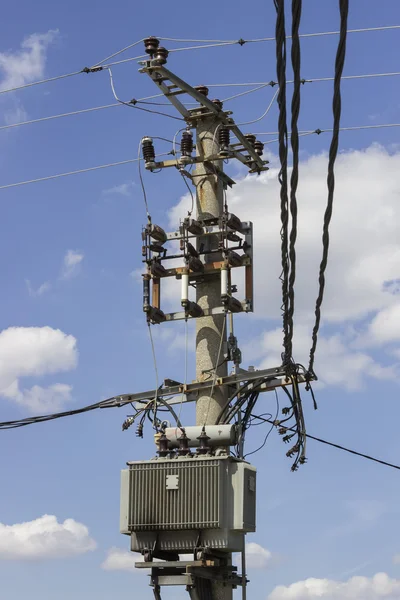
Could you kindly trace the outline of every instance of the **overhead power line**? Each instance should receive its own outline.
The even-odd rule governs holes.
[[[125,59],[104,65],[103,63],[107,60],[118,55],[144,40],[139,40],[120,50],[97,63],[91,68],[86,67],[81,70],[27,83],[20,86],[0,90],[0,94],[8,93],[74,76],[79,74],[92,72],[91,69],[95,72],[100,71],[107,67],[147,58],[147,55],[142,55]],[[179,52],[189,50],[200,49],[223,46],[238,45],[242,46],[248,43],[254,43],[271,42],[275,40],[275,37],[266,37],[268,38],[246,39],[219,41],[219,40],[214,43],[204,43],[202,45],[180,48],[175,48],[168,51],[171,52]],[[395,30],[400,29],[400,25],[391,25],[385,26],[366,28],[350,29],[346,33],[354,33],[384,31]],[[340,31],[328,31],[324,32],[317,32],[300,34],[301,38],[339,35]],[[158,38],[167,41],[188,42],[184,39],[166,38],[160,37]],[[287,36],[288,40],[292,36]],[[206,40],[201,40],[201,42],[206,42]],[[214,42],[214,40],[209,41]]]
[[[30,184],[69,176],[108,168],[137,162],[142,159],[135,158],[117,162],[100,165],[83,169],[52,175],[40,178],[33,179],[0,186],[0,190]],[[158,154],[157,157],[162,156],[168,155],[169,153]]]
[[[400,123],[394,123],[392,124],[386,124],[368,125],[347,127],[343,127],[339,128],[339,132],[351,131],[355,131],[372,129],[389,128],[400,127]],[[314,130],[305,130],[299,131],[299,135],[303,136],[312,135],[314,134],[319,135],[323,133],[332,132],[333,130],[332,128],[328,128],[320,129],[318,128]],[[278,135],[278,132],[259,132],[253,134],[257,136],[270,135]],[[275,143],[280,140],[277,138],[275,139],[264,142],[265,145]]]
[[[30,124],[53,120],[60,118],[93,112],[122,105],[120,102],[110,104],[97,106],[39,118],[0,126],[0,131]],[[226,102],[242,96],[250,94],[270,86],[273,87],[278,83],[274,81],[262,83],[233,83],[211,84],[206,84],[207,87],[238,87],[257,86],[253,89],[222,99],[222,102]],[[345,80],[395,76],[400,76],[400,72],[391,72],[389,73],[380,73],[370,74],[352,75],[344,77]],[[157,94],[133,100],[138,104],[162,97],[165,94]],[[331,81],[335,78],[332,77],[323,78],[303,79],[301,83],[307,83]],[[277,135],[279,132],[272,132],[270,133],[261,133],[256,135]],[[171,106],[170,103],[166,103],[165,106]],[[322,131],[332,131],[327,128]],[[293,83],[293,81],[287,81],[287,83]],[[314,133],[313,130],[308,133]]]
[[[26,426],[33,424],[45,422],[89,412],[97,409],[110,408],[117,408],[126,403],[124,402],[119,403],[120,396],[115,396],[105,400],[77,409],[62,412],[39,416],[35,416],[22,419],[5,422],[0,422],[0,430],[13,429]],[[400,471],[400,466],[363,453],[309,434],[305,433],[307,438],[338,449],[343,451]],[[276,425],[276,420],[269,419],[262,416],[251,414],[251,418],[274,425]],[[289,431],[296,431],[293,427],[284,427]],[[162,401],[159,397],[157,401]]]
[[[101,169],[116,166],[122,165],[137,161],[138,158],[114,163],[107,164],[80,170],[54,175],[36,179],[19,182],[0,186],[0,190],[29,184],[54,179]],[[354,131],[371,129],[390,128],[400,127],[400,123],[395,123],[393,124],[367,125],[363,126],[346,127],[340,128],[340,131]],[[332,128],[328,128],[324,129],[308,130],[299,131],[299,135],[305,136],[315,134],[319,135],[323,133],[332,132]],[[267,135],[277,135],[277,132],[262,132],[254,134],[258,136]],[[265,144],[271,144],[278,141],[278,139],[268,140]],[[169,153],[158,155],[159,156],[167,155]],[[115,104],[115,106],[119,106],[119,104]]]
[[[305,436],[309,439],[320,442],[321,443],[341,450],[348,453],[370,460],[379,464],[390,467],[395,469],[400,470],[400,466],[383,460],[379,459],[358,451],[353,450],[343,446],[312,435],[305,432]],[[250,415],[255,419],[268,423],[275,425],[275,422],[270,419],[265,418],[261,416]],[[284,427],[288,431],[295,431],[295,429],[290,427]]]

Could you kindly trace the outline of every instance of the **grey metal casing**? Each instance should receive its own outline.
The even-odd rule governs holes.
[[[152,547],[156,542],[159,549],[180,552],[190,552],[198,545],[231,552],[241,550],[245,533],[255,531],[256,517],[256,469],[248,463],[226,455],[215,457],[185,457],[128,463],[128,468],[121,472],[121,500],[120,527],[121,533],[131,536],[131,549],[139,552]]]

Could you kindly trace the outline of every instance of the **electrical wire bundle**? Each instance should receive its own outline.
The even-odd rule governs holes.
[[[294,458],[291,471],[297,471],[298,467],[306,462],[306,430],[298,380],[300,372],[305,373],[303,365],[293,365],[293,375],[288,377],[287,385],[283,385],[282,388],[290,401],[290,406],[282,409],[283,419],[278,419],[279,409],[279,403],[277,399],[277,410],[275,418],[272,422],[273,426],[278,427],[278,431],[285,443],[295,441],[286,454],[289,458]],[[261,391],[261,386],[269,381],[269,377],[245,383],[229,397],[218,418],[217,422],[221,424],[236,422],[240,432],[241,444],[243,445],[247,429],[254,425],[254,419],[257,418],[253,413]],[[270,429],[263,444],[259,449],[264,446],[272,428]],[[288,391],[291,385],[292,392]],[[254,454],[257,450],[248,454]]]

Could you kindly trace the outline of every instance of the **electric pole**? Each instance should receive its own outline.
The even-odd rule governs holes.
[[[212,381],[216,376],[221,377],[227,375],[227,365],[225,361],[220,367],[222,345],[226,339],[225,314],[206,316],[196,321],[196,379],[202,381],[205,372],[212,373]],[[212,217],[218,218],[222,215],[224,191],[221,179],[201,163],[196,166],[194,182],[196,186],[197,219],[202,219]],[[200,394],[196,404],[196,422],[198,426],[217,424],[216,420],[221,410],[226,397],[226,390],[214,387],[213,390],[206,390]],[[219,124],[213,118],[206,118],[198,123],[196,130],[197,136],[197,144],[196,153],[198,157],[210,156],[218,154],[219,148],[215,134]],[[221,276],[219,271],[196,285],[196,300],[202,309],[214,308],[220,305],[221,299]],[[211,236],[199,238],[199,245],[218,246]],[[210,259],[206,254],[205,263],[217,259],[214,254]],[[222,161],[217,161],[216,165],[220,170]]]
[[[201,318],[196,320],[196,380],[201,381],[205,372],[212,373],[212,380],[227,375],[227,364],[226,360],[220,367],[222,345],[226,340],[226,314],[219,314]],[[204,166],[204,163],[198,163],[195,173],[197,219],[201,220],[210,217],[220,217],[223,211],[224,197],[224,191],[221,179]],[[227,395],[226,387],[213,387],[200,393],[196,405],[196,424],[200,426],[217,424],[217,419],[226,401]],[[216,133],[219,124],[211,117],[199,122],[196,129],[196,155],[200,157],[216,155],[219,151]],[[196,286],[196,302],[203,308],[214,308],[220,305],[221,299],[221,275],[219,271]],[[233,588],[220,582],[213,582],[213,599],[218,600],[231,600],[233,596]],[[199,237],[199,245],[204,244],[214,245],[209,235],[208,239]],[[217,161],[216,166],[222,171],[222,161]],[[231,554],[226,560],[231,563]],[[209,260],[206,254],[205,263]]]
[[[141,142],[145,169],[153,173],[172,167],[196,188],[196,219],[191,212],[181,216],[178,230],[167,232],[149,218],[142,232],[142,256],[146,271],[143,275],[143,307],[149,327],[169,321],[196,319],[196,381],[182,383],[168,379],[157,389],[121,398],[118,405],[135,402],[136,414],[123,423],[125,429],[140,417],[137,433],[141,438],[147,416],[156,431],[156,456],[149,460],[131,462],[121,475],[121,532],[131,537],[131,550],[143,553],[144,561],[136,563],[136,567],[151,569],[150,579],[155,599],[161,600],[162,586],[184,585],[192,600],[232,600],[234,588],[242,587],[242,600],[246,599],[245,534],[256,530],[256,469],[243,457],[243,439],[252,418],[252,411],[259,394],[292,383],[285,365],[259,370],[241,368],[241,351],[233,332],[233,314],[253,312],[253,226],[228,210],[225,192],[236,183],[223,170],[224,160],[238,159],[250,173],[259,174],[269,168],[263,157],[263,144],[252,134],[243,133],[220,100],[209,100],[207,86],[193,87],[167,68],[168,51],[160,46],[158,39],[151,37],[144,40],[148,60],[142,62],[141,72],[147,75],[179,113],[186,126],[175,133],[172,152],[173,158],[157,160],[153,139],[146,135]],[[162,281],[174,277],[181,285],[181,310],[167,313],[162,310]],[[173,409],[173,404],[196,401],[196,426],[185,426]],[[244,274],[244,300],[236,298],[237,289],[231,282],[232,269]],[[240,575],[232,562],[232,552],[242,553],[242,569]],[[161,406],[173,416],[175,426],[159,417]],[[179,99],[187,95],[194,106],[189,108]],[[196,289],[196,301],[189,299],[190,285]],[[192,553],[192,560],[182,562],[179,555]],[[288,453],[293,454],[301,446],[299,441]],[[181,265],[171,267],[170,259],[179,260]],[[304,380],[304,376],[296,373],[296,384]],[[301,407],[298,403],[292,409],[297,414]],[[179,144],[175,144],[179,132],[183,132]],[[228,361],[234,364],[228,376]],[[227,315],[231,326],[227,337]]]

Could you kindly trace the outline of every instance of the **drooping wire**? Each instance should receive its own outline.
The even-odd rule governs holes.
[[[270,111],[275,101],[275,100],[279,93],[279,87],[275,92],[270,102],[267,107],[267,108],[261,116],[253,120],[236,124],[237,126],[241,126],[255,123],[260,121],[266,117]]]
[[[151,327],[150,323],[148,323],[148,328],[151,345],[153,361],[155,374],[156,383],[155,392],[155,396],[153,402],[153,413],[154,411],[153,427],[155,427],[158,403],[159,378],[154,342],[152,334]]]
[[[328,261],[329,247],[329,227],[332,215],[335,184],[335,175],[334,170],[338,149],[341,112],[341,81],[346,55],[347,27],[347,23],[349,7],[349,0],[340,0],[339,4],[340,10],[340,34],[337,51],[335,65],[335,75],[333,101],[333,131],[329,154],[327,183],[328,189],[328,199],[324,219],[322,240],[323,244],[323,252],[319,272],[319,290],[315,307],[315,322],[312,334],[312,345],[310,351],[308,371],[309,377],[315,376],[314,369],[315,352],[317,347],[318,335],[321,317],[321,306],[323,301],[325,284],[325,273]]]
[[[291,357],[289,339],[289,324],[288,320],[289,308],[289,294],[288,296],[289,276],[288,235],[289,211],[287,161],[288,163],[288,139],[286,109],[286,43],[285,20],[285,4],[284,0],[274,0],[277,15],[276,22],[276,46],[277,76],[279,88],[278,100],[279,114],[278,122],[279,138],[279,155],[281,168],[278,177],[280,183],[281,215],[281,254],[282,272],[280,277],[282,286],[282,307],[283,329],[284,338],[283,342],[284,350],[283,360],[284,364],[289,364]]]
[[[186,178],[185,174],[181,171],[180,172],[181,174],[184,182],[190,194],[191,198],[191,208],[189,212],[188,210],[188,214],[189,218],[192,214],[194,209],[194,195],[186,179]]]
[[[144,108],[136,105],[136,100],[134,103],[133,101],[127,102],[120,99],[117,95],[115,89],[112,72],[110,67],[107,67],[108,73],[109,71],[111,89],[114,97],[118,102],[124,105],[134,109],[139,110],[150,113],[168,117],[175,120],[184,121],[184,119],[175,116],[170,114],[159,111]]]
[[[294,84],[291,107],[291,144],[293,157],[292,159],[293,163],[290,184],[290,202],[291,228],[289,238],[289,262],[290,268],[288,286],[288,298],[287,333],[285,362],[288,363],[292,356],[294,303],[294,287],[296,275],[296,251],[295,247],[297,236],[297,199],[296,195],[297,191],[299,175],[299,145],[298,122],[300,107],[301,67],[301,54],[299,32],[302,8],[302,0],[292,0],[292,37],[291,58],[294,76]]]
[[[400,471],[400,466],[371,456],[348,448],[343,446],[323,439],[312,435],[308,433],[305,433],[305,437],[319,442],[324,444],[341,450],[354,455],[370,460],[379,464],[393,468]],[[270,419],[264,418],[261,416],[255,415],[251,415],[255,419],[260,420],[274,425],[274,422]],[[288,431],[293,431],[295,432],[294,428],[287,428]]]
[[[249,453],[245,454],[244,459],[256,453],[262,449],[266,444],[269,437],[271,433],[274,428],[274,424],[272,424],[265,437],[263,442],[260,447],[253,451]],[[280,408],[279,403],[279,399],[278,394],[276,388],[275,389],[276,407],[277,405],[276,413],[274,421],[276,421],[278,417]]]

